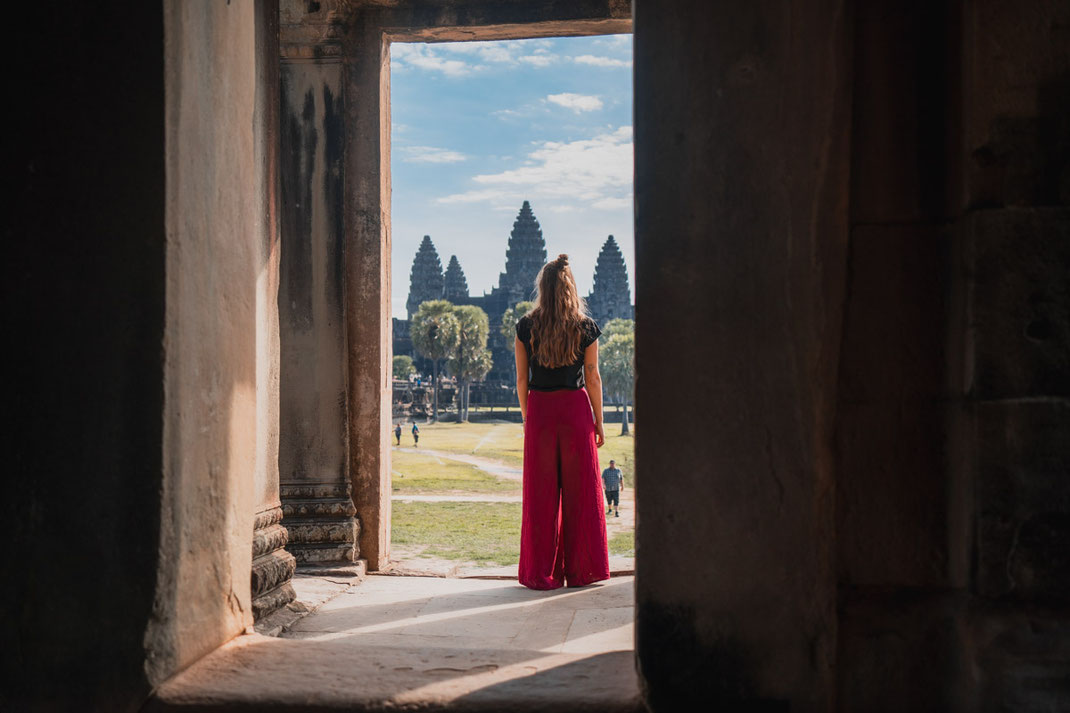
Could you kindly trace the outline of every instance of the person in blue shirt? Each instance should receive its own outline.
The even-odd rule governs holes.
[[[418,447],[419,434],[420,432],[418,426],[414,420],[412,427],[412,433],[414,440],[414,447]]]
[[[611,460],[608,468],[604,469],[601,475],[608,504],[607,513],[613,512],[615,517],[619,517],[619,497],[623,482],[623,478],[621,470],[616,468],[615,461]]]
[[[396,426],[394,433],[397,441],[397,445],[400,446],[401,441],[402,429],[400,421]]]

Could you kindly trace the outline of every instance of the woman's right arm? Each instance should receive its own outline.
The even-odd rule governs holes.
[[[516,385],[518,398],[523,420],[526,421],[527,404],[528,396],[528,359],[525,347],[519,338],[515,338],[514,349],[516,368]]]
[[[586,348],[584,355],[584,367],[586,388],[594,416],[595,426],[596,446],[600,448],[605,442],[603,415],[602,383],[600,375],[598,359],[598,344],[597,339]]]

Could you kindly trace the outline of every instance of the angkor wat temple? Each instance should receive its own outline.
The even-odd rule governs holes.
[[[528,201],[524,200],[507,241],[505,272],[500,273],[498,286],[480,296],[471,296],[463,269],[456,256],[452,254],[445,270],[430,236],[425,235],[413,261],[410,276],[410,288],[406,304],[408,320],[393,319],[393,354],[398,355],[407,354],[419,360],[409,336],[409,321],[424,301],[444,298],[457,305],[476,305],[487,313],[490,324],[489,346],[492,350],[494,365],[487,379],[492,380],[512,378],[513,356],[500,329],[503,314],[519,302],[533,298],[535,280],[539,270],[547,260],[547,252],[541,228]],[[597,260],[592,290],[586,298],[591,318],[603,325],[613,318],[633,318],[634,313],[624,256],[611,234],[603,245]]]

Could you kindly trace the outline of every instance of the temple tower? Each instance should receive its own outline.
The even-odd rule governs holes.
[[[601,325],[615,318],[632,319],[634,314],[631,302],[629,282],[623,255],[613,235],[609,235],[601,250],[597,259],[592,291],[587,298],[588,308],[591,316]]]
[[[444,298],[456,305],[468,303],[469,295],[469,290],[465,275],[456,255],[451,255],[449,263],[445,272],[444,281]]]
[[[539,270],[546,263],[547,254],[541,228],[531,209],[529,202],[525,199],[515,221],[508,243],[506,266],[506,271],[500,274],[499,287],[506,296],[508,304],[506,308],[519,301],[530,299],[534,290],[534,282]]]
[[[429,236],[425,235],[414,259],[410,275],[410,290],[406,305],[409,320],[424,301],[442,299],[444,288],[444,276],[439,256]]]

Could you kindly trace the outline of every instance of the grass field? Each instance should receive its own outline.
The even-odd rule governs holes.
[[[392,453],[392,492],[402,494],[493,493],[514,493],[519,495],[521,491],[521,482],[498,478],[474,466],[429,455],[399,451]]]
[[[392,538],[395,543],[403,545],[427,545],[422,555],[447,559],[505,566],[516,563],[519,558],[521,507],[519,503],[422,502],[394,502]]]
[[[486,458],[498,460],[510,465],[521,467],[523,458],[523,425],[518,423],[498,422],[485,423],[440,423],[420,425],[420,448],[439,451],[477,455]],[[598,452],[601,468],[607,467],[610,459],[614,459],[623,472],[626,487],[633,487],[634,463],[634,435],[620,436],[620,424],[609,424],[606,430],[606,443]],[[402,446],[412,447],[412,439],[409,428],[405,428],[402,437]],[[397,459],[400,454],[396,451],[393,458]]]
[[[449,495],[469,494],[520,495],[522,489],[519,480],[498,477],[471,464],[449,459],[446,454],[470,455],[520,468],[523,460],[523,424],[504,422],[420,424],[421,436],[418,449],[414,453],[410,428],[403,428],[402,448],[392,450],[392,490],[395,495]],[[519,557],[521,504],[512,502],[406,502],[396,499],[392,505],[392,542],[403,547],[413,547],[411,557],[476,563],[486,566],[515,564]],[[619,424],[610,424],[606,444],[599,451],[600,466],[606,468],[610,459],[615,459],[624,474],[626,487],[631,487],[633,480],[633,437],[619,435]],[[631,555],[634,551],[634,530],[621,531],[615,526],[611,532],[609,551],[615,555]]]
[[[635,543],[634,542],[634,530],[629,531],[620,532],[609,539],[608,544],[609,553],[612,555],[623,555],[634,556]]]

